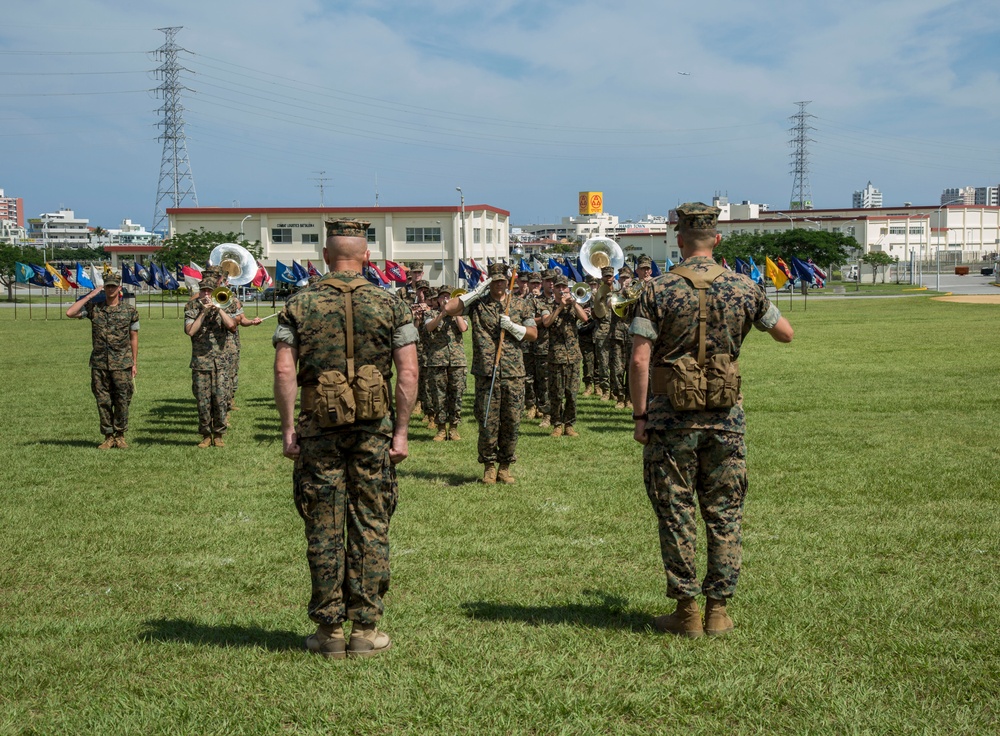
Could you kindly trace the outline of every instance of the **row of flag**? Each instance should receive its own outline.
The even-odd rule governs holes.
[[[726,268],[748,276],[756,282],[763,285],[765,277],[771,281],[777,289],[781,289],[788,283],[798,281],[823,287],[828,275],[816,264],[810,259],[804,260],[794,257],[790,258],[791,266],[778,256],[773,260],[769,257],[765,257],[764,272],[761,271],[750,257],[746,261],[736,257],[736,268],[732,268],[723,257],[721,264]]]
[[[101,288],[104,284],[104,278],[111,270],[107,264],[100,268],[92,263],[88,268],[79,263],[74,266],[64,266],[60,269],[47,262],[44,266],[15,262],[15,278],[18,283],[69,290],[80,288]],[[135,261],[132,265],[122,264],[121,277],[124,284],[140,287],[144,285],[166,291],[179,290],[181,281],[192,292],[197,291],[202,277],[202,268],[193,262],[186,266],[177,266],[175,277],[166,266],[151,263],[147,267]],[[251,284],[260,289],[274,284],[273,280],[258,260],[256,274]]]

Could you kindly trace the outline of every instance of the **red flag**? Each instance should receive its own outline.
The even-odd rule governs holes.
[[[273,286],[273,280],[263,265],[259,261],[256,261],[257,267],[257,271],[251,283],[256,288],[260,289],[266,286]]]
[[[776,257],[776,264],[783,272],[789,280],[794,280],[791,271],[786,263],[780,257]]]
[[[71,271],[68,267],[63,267],[62,274],[63,276],[72,288],[80,288],[75,279],[75,271]]]
[[[384,274],[387,281],[405,284],[407,281],[405,268],[404,268],[394,261],[386,260],[386,266]]]
[[[723,257],[721,261],[721,265],[728,270],[732,270],[728,264],[725,258]]]
[[[478,266],[472,257],[470,257],[469,260],[471,266],[482,274],[486,274],[486,271]]]
[[[323,276],[319,272],[313,265],[311,261],[307,261],[307,269],[310,277],[314,276],[319,277]]]
[[[380,270],[374,262],[369,262],[368,265],[385,285],[389,283],[389,279],[384,272]]]

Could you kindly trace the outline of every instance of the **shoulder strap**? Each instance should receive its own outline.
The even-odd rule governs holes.
[[[364,278],[358,278],[347,281],[328,276],[318,283],[330,285],[344,293],[346,297],[345,314],[347,369],[349,383],[353,383],[355,376],[354,347],[353,308],[352,292],[358,288],[365,285],[374,286]]]
[[[706,354],[707,308],[707,291],[713,282],[727,270],[719,264],[713,264],[704,272],[699,272],[683,266],[675,266],[671,269],[671,273],[676,273],[686,279],[698,292],[699,299],[698,356],[697,361],[700,366],[704,366]]]
[[[358,278],[347,281],[328,275],[318,283],[330,285],[343,292],[349,293],[362,286],[367,285],[373,286],[370,282],[363,278]]]

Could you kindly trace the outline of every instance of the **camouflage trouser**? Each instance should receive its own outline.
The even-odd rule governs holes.
[[[383,598],[389,588],[390,576],[388,535],[390,519],[396,507],[398,491],[395,469],[389,460],[390,437],[358,431],[341,431],[336,433],[299,440],[301,451],[293,473],[295,505],[304,522],[312,589],[308,612],[311,619],[320,624],[334,625],[349,620],[367,624],[378,623],[384,610]]]
[[[199,433],[205,436],[216,434],[224,434],[228,428],[227,417],[231,395],[228,366],[223,364],[215,370],[192,370],[192,389],[198,405]]]
[[[231,410],[234,405],[234,400],[235,394],[238,388],[238,384],[240,360],[240,352],[238,348],[231,356],[231,362],[229,366],[229,379],[230,395],[227,408]]]
[[[122,435],[127,431],[129,416],[129,405],[135,389],[130,369],[120,370],[111,370],[92,368],[92,390],[97,402],[101,433],[105,435]]]
[[[550,396],[551,422],[553,426],[562,425],[573,425],[576,420],[576,400],[580,384],[580,366],[579,361],[567,364],[549,364],[550,378]]]
[[[483,426],[491,383],[491,376],[475,376],[475,390],[474,413],[478,426],[478,462],[508,464],[516,462],[516,449],[524,400],[524,377],[508,378],[497,378],[492,395],[487,426]]]
[[[735,591],[741,567],[741,527],[744,501],[747,489],[746,468],[746,448],[743,434],[710,430],[675,430],[652,432],[643,454],[645,486],[658,521],[662,557],[667,579],[667,596],[674,599],[692,597],[702,593],[711,598],[731,598]],[[695,559],[696,535],[696,515],[693,498],[696,492],[707,535],[707,570],[701,586],[697,583]]]
[[[523,359],[525,371],[524,387],[525,393],[524,407],[526,410],[537,406],[535,390],[535,354],[533,350],[523,352]]]
[[[456,425],[460,423],[462,404],[462,397],[466,388],[466,366],[438,366],[427,368],[429,385],[428,394],[435,413],[431,415],[435,417],[435,425],[442,426],[448,424]]]
[[[608,339],[605,344],[608,356],[609,386],[612,397],[623,400],[628,396],[628,388],[626,374],[626,351],[624,342]]]
[[[584,339],[582,336],[579,341],[581,351],[583,356],[582,365],[584,385],[592,385],[594,381],[595,360],[593,339]]]
[[[548,364],[547,361],[547,346],[544,352],[536,350],[534,357],[534,374],[533,387],[535,399],[535,405],[538,411],[543,414],[548,414],[550,408]]]
[[[608,334],[608,329],[600,332],[595,331],[594,336],[594,380],[595,386],[607,391],[610,385],[608,359],[608,355],[606,341]]]

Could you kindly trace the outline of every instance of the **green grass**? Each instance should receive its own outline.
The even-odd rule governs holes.
[[[483,488],[476,484],[475,427],[466,421],[458,443],[431,443],[429,431],[413,423],[410,458],[400,469],[401,500],[391,528],[393,581],[383,626],[394,637],[393,651],[367,661],[328,662],[303,653],[309,587],[302,528],[291,501],[291,464],[282,458],[270,389],[271,323],[244,330],[241,386],[227,448],[199,450],[188,363],[190,345],[177,319],[143,318],[140,364],[128,451],[101,452],[87,366],[89,325],[68,321],[12,321],[12,310],[0,310],[7,440],[0,448],[0,647],[0,733],[555,733],[996,733],[1000,698],[997,561],[1000,557],[995,326],[999,308],[915,299],[815,302],[791,312],[797,339],[786,347],[753,332],[742,359],[749,424],[750,489],[746,511],[744,575],[731,609],[738,630],[725,640],[677,641],[653,632],[650,618],[668,610],[654,519],[641,482],[640,456],[627,415],[591,398],[581,400],[580,439],[551,439],[531,421],[523,427],[515,487]]]

